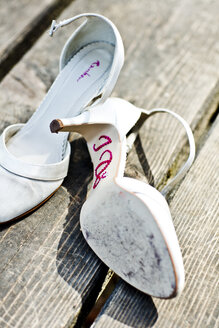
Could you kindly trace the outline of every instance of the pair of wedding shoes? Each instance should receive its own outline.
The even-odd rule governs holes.
[[[142,110],[121,99],[108,97],[116,82],[123,63],[123,46],[119,33],[113,24],[103,16],[92,14],[83,14],[57,24],[52,22],[51,35],[59,28],[85,15],[87,20],[80,26],[66,44],[62,53],[60,63],[60,73],[40,107],[26,125],[13,125],[4,131],[1,138],[0,151],[1,210],[0,215],[2,223],[23,215],[40,205],[58,189],[67,173],[70,149],[67,139],[68,132],[76,131],[85,137],[94,167],[93,181],[91,189],[81,211],[80,218],[81,228],[85,239],[100,259],[126,281],[140,290],[153,296],[164,298],[175,297],[184,287],[184,273],[182,257],[167,202],[161,193],[146,183],[123,176],[126,158],[126,134],[138,120],[142,112],[146,115],[152,115],[158,112],[166,112],[176,117],[186,129],[190,146],[190,156],[176,176],[163,190],[163,194],[167,193],[185,174],[193,162],[195,150],[193,135],[187,123],[177,114],[165,109]],[[51,121],[56,117],[62,117]]]

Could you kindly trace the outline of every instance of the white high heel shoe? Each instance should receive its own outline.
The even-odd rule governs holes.
[[[6,222],[24,215],[37,207],[47,200],[60,186],[67,173],[70,153],[70,148],[67,138],[68,134],[51,135],[49,128],[50,121],[56,116],[72,117],[81,113],[87,105],[99,97],[95,103],[103,103],[111,92],[116,82],[124,60],[123,44],[118,31],[112,22],[101,15],[88,13],[77,16],[59,23],[53,21],[50,32],[51,37],[58,28],[71,23],[76,20],[85,17],[86,21],[75,31],[65,45],[60,58],[60,72],[45,98],[36,112],[25,125],[21,124],[12,125],[5,129],[0,139],[0,222]]]
[[[137,108],[125,101],[117,98],[110,98],[104,104],[71,119],[54,120],[51,124],[51,132],[75,131],[81,133],[86,139],[91,158],[94,166],[94,174],[92,187],[85,202],[82,207],[80,218],[81,228],[86,241],[102,261],[126,281],[138,289],[155,297],[164,298],[174,297],[182,291],[184,284],[184,274],[183,261],[168,205],[162,194],[150,185],[134,179],[123,177],[126,155],[126,134],[136,122],[140,116],[141,112],[150,115],[160,112],[167,112],[178,118],[185,128],[189,139],[190,153],[188,160],[176,176],[163,191],[165,193],[183,177],[193,162],[195,153],[195,147],[193,135],[189,126],[180,116],[166,109],[155,109],[148,111]]]

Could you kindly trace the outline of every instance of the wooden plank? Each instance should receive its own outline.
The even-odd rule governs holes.
[[[22,322],[22,327],[29,327],[30,319],[36,327],[43,327],[43,318],[47,327],[68,326],[76,320],[79,313],[83,314],[87,302],[98,293],[98,287],[94,290],[97,281],[101,283],[106,269],[83,241],[78,224],[78,210],[80,205],[84,200],[90,173],[87,169],[88,161],[80,154],[81,162],[77,156],[72,157],[74,167],[70,171],[65,183],[50,201],[33,214],[6,229],[1,232],[1,251],[8,251],[1,266],[2,271],[0,280],[7,289],[2,288],[4,302],[1,306],[3,327],[11,323]],[[208,3],[209,8],[206,12],[205,4],[199,5],[198,14],[194,5],[186,2],[186,9],[182,16],[183,1],[167,1],[161,4],[150,0],[147,8],[143,0],[137,2],[133,0],[128,2],[114,0],[110,2],[81,0],[68,8],[61,18],[67,18],[84,11],[99,12],[111,18],[120,30],[125,42],[127,60],[114,94],[133,101],[138,105],[158,105],[162,95],[162,103],[176,109],[195,126],[200,123],[200,118],[205,117],[207,123],[212,111],[208,114],[204,104],[214,92],[218,74],[215,69],[218,59],[214,51],[217,45],[216,24],[212,23],[211,30],[207,22],[213,21],[215,8]],[[58,57],[64,42],[72,30],[72,25],[56,34],[51,41],[46,33],[10,73],[0,85],[1,130],[9,124],[27,120],[40,102],[58,71]],[[147,133],[143,140],[144,149],[157,149],[158,154],[170,147],[170,152],[163,164],[155,155],[148,156],[156,184],[164,175],[160,171],[167,172],[174,157],[179,152],[184,141],[182,133],[175,139],[177,150],[171,142],[172,134],[164,141],[162,135],[158,141],[158,135],[169,122],[165,119],[151,118],[148,131],[148,119],[143,127],[141,138]],[[173,26],[179,28],[185,19],[194,20],[194,27],[190,30],[188,39],[184,36],[185,30],[173,33]],[[133,175],[142,175],[142,170],[135,152],[135,161],[130,156],[128,172]],[[59,260],[69,283],[64,280],[57,268],[57,251],[61,240],[66,240],[62,256]],[[78,152],[86,153],[85,146],[77,147],[72,145],[73,154],[75,147]],[[187,75],[194,65],[195,74],[189,77],[189,85],[187,85]],[[199,37],[197,42],[198,52],[194,46],[197,31]],[[186,48],[188,63],[181,48]],[[173,132],[178,130],[173,123],[170,127]],[[192,15],[186,15],[192,5]],[[177,73],[174,67],[181,61]],[[197,86],[201,94],[192,89]],[[16,298],[16,312],[12,309],[15,303]],[[45,311],[43,316],[41,310],[42,304]],[[13,302],[9,311],[8,304]],[[203,69],[199,66],[203,60]],[[167,89],[171,96],[166,96]],[[195,21],[199,29],[195,29]],[[47,266],[50,271],[46,274]],[[207,32],[209,38],[205,40]],[[71,250],[76,249],[76,254]]]
[[[4,77],[29,49],[41,35],[50,24],[52,17],[61,13],[62,11],[73,0],[48,0],[38,1],[34,0],[8,1],[2,0],[0,16],[1,23],[0,30],[0,79],[1,81]]]
[[[17,1],[13,0],[9,1],[5,0],[1,0],[1,4],[0,19],[1,23],[0,30],[0,50],[1,52],[6,48],[16,39],[18,39],[21,32],[25,27],[29,23],[30,23],[32,19],[42,11],[46,6],[52,2],[52,0],[44,0],[40,2],[36,0],[30,0],[32,1],[25,0]]]
[[[219,117],[210,132],[209,138],[205,144],[198,157],[194,166],[188,176],[184,181],[171,204],[171,208],[183,253],[186,276],[186,282],[185,289],[180,298],[168,303],[157,301],[155,303],[159,312],[164,313],[157,322],[157,327],[174,327],[180,324],[180,322],[185,322],[185,327],[218,327],[219,321],[218,311],[219,307],[218,297],[219,291],[218,278],[219,274],[218,267],[218,246],[219,228],[218,223],[219,209],[218,205],[219,183],[218,173],[219,171]],[[172,318],[167,326],[167,318]]]
[[[219,302],[218,298],[219,290],[218,278],[219,274],[218,265],[219,228],[218,223],[219,208],[218,205],[219,183],[218,173],[219,171],[219,118],[218,118],[194,165],[178,190],[170,206],[176,230],[182,250],[184,261],[186,277],[186,283],[184,291],[178,298],[170,300],[161,300],[150,297],[136,290],[121,280],[92,327],[113,327],[117,328],[134,327],[166,327],[171,328],[179,327],[216,328],[219,324]]]

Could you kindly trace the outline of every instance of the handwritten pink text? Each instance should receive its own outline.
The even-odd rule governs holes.
[[[93,185],[93,189],[95,189],[101,180],[102,179],[106,178],[107,173],[106,170],[107,168],[110,164],[113,158],[112,153],[109,149],[105,149],[100,156],[99,161],[101,161],[97,166],[95,169],[95,181]],[[112,141],[110,137],[105,135],[103,135],[99,137],[99,140],[103,139],[107,140],[104,143],[97,147],[96,147],[95,143],[93,146],[93,150],[96,152],[98,152],[101,148],[105,147],[109,144],[113,142]]]
[[[91,70],[95,67],[99,67],[100,66],[100,62],[98,59],[97,61],[92,63],[86,71],[81,75],[79,77],[77,80],[78,83],[81,79],[82,79],[87,76],[90,76],[90,74],[89,74]]]

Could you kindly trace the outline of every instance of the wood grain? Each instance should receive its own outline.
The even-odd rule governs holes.
[[[113,327],[117,328],[134,327],[149,327],[176,328],[174,327],[187,328],[193,327],[202,328],[214,328],[218,327],[219,321],[219,302],[218,298],[219,290],[218,278],[219,274],[218,265],[219,229],[218,221],[219,211],[218,203],[219,185],[219,117],[211,130],[207,139],[192,168],[178,190],[170,205],[172,215],[183,254],[186,277],[185,289],[178,298],[170,300],[162,300],[156,299],[135,290],[130,286],[121,281],[116,288],[92,327]]]
[[[25,0],[17,1],[8,1],[2,0],[1,5],[0,19],[2,24],[0,28],[0,82],[10,70],[32,46],[45,30],[50,26],[52,18],[53,17],[61,13],[63,9],[69,5],[74,0],[46,0],[40,1],[33,0],[29,1]]]
[[[91,167],[85,144],[81,140],[72,144],[71,168],[63,186],[45,205],[28,217],[3,229],[0,233],[1,242],[0,285],[1,294],[0,317],[2,327],[31,327],[55,327],[66,327],[75,325],[76,321],[88,311],[98,293],[106,272],[106,268],[84,242],[79,227],[79,209],[85,199],[87,188],[91,175]],[[124,40],[126,52],[126,62],[113,95],[123,97],[139,106],[149,107],[154,106],[167,106],[181,114],[191,123],[194,130],[201,125],[203,131],[208,125],[211,117],[215,110],[215,100],[218,90],[218,67],[217,3],[213,1],[191,1],[170,0],[163,2],[156,1],[114,0],[108,2],[97,0],[79,0],[68,7],[59,19],[68,18],[82,12],[98,12],[110,18],[118,27]],[[31,49],[3,80],[0,86],[0,131],[9,124],[27,121],[41,101],[58,72],[58,61],[60,52],[65,41],[72,31],[73,25],[56,33],[53,39],[48,39],[48,33],[44,33]],[[182,151],[185,139],[176,122],[162,115],[147,120],[140,131],[140,135],[133,150],[128,158],[127,174],[139,177],[146,181],[146,177],[150,173],[156,186],[161,182],[177,157]],[[141,324],[141,317],[147,319],[144,313],[147,304],[152,304],[151,300],[136,296],[135,289],[130,292],[126,284],[120,283],[118,299],[124,300],[123,317],[128,310],[131,326],[135,324],[131,318],[137,307],[141,307],[136,316]]]
[[[176,195],[171,203],[171,209],[183,254],[186,276],[186,282],[185,289],[181,297],[171,302],[154,301],[158,311],[162,313],[157,322],[157,327],[172,327],[179,326],[182,322],[186,323],[181,327],[218,327],[219,321],[219,302],[218,297],[219,291],[218,278],[219,274],[218,265],[219,229],[218,221],[219,213],[218,201],[219,187],[219,119],[217,119],[209,134],[210,134],[199,155],[191,171],[180,187]],[[167,326],[167,319],[169,323]]]
[[[100,314],[97,318],[92,327],[117,328],[140,327],[152,327],[156,321],[158,316],[157,310],[151,297],[145,294],[139,292],[138,290],[124,282],[121,278],[115,290],[107,301],[107,302]]]
[[[128,33],[124,34],[126,42],[128,37],[131,45],[126,52],[126,60],[125,71],[118,83],[119,95],[133,101],[136,105],[147,108],[156,107],[166,107],[175,111],[184,117],[195,131],[201,119],[205,122],[202,131],[206,128],[209,118],[216,109],[218,103],[218,79],[219,75],[216,69],[219,58],[217,54],[219,44],[216,40],[218,33],[217,20],[219,8],[219,4],[213,1],[173,1],[169,17],[159,27],[152,30],[144,23],[147,10],[142,8],[138,21],[133,15],[129,15]],[[148,119],[140,131],[139,138],[135,148],[142,148],[141,152],[133,149],[129,157],[128,172],[131,176],[135,171],[137,176],[147,181],[146,177],[148,172],[147,167],[143,166],[138,154],[144,154],[152,175],[155,185],[159,186],[167,172],[167,168],[171,168],[177,156],[185,141],[182,137],[184,132],[180,125],[167,115],[158,114],[158,115]],[[212,107],[215,97],[217,98],[216,104]],[[159,15],[162,8],[157,8]],[[134,25],[136,30],[131,32]],[[170,171],[170,176],[175,173]]]
[[[81,233],[79,223],[79,215],[81,206],[85,200],[87,185],[90,180],[91,167],[90,160],[86,148],[83,154],[84,141],[80,139],[72,143],[72,155],[70,167],[71,178],[63,183],[63,187],[43,206],[31,215],[11,225],[1,227],[0,238],[1,251],[0,286],[1,299],[0,312],[0,327],[59,327],[68,326],[79,319],[81,310],[85,305],[85,314],[90,308],[90,304],[95,299],[107,272],[107,269],[88,247]]]
[[[47,5],[51,4],[52,0],[44,0],[40,2],[35,0],[28,1],[30,0],[23,0],[19,1],[11,0],[9,1],[5,0],[1,0],[1,4],[0,19],[1,23],[0,30],[0,48],[1,52],[15,39],[19,38],[20,32],[24,29],[27,24],[31,22],[33,18],[41,12]]]

